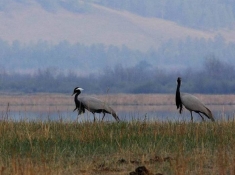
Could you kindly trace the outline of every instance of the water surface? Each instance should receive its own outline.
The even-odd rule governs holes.
[[[1,119],[17,121],[44,121],[42,122],[51,121],[61,121],[72,122],[76,121],[81,122],[94,120],[93,114],[88,111],[78,116],[76,111],[73,113],[74,106],[42,106],[44,105],[38,106],[22,105],[20,106],[7,106],[1,109]],[[128,105],[124,106],[120,105],[112,105],[113,108],[117,113],[119,117],[122,121],[131,121],[135,120],[142,121],[191,121],[190,112],[184,108],[182,115],[178,112],[175,105]],[[208,108],[210,108],[214,116],[215,120],[233,120],[235,112],[235,105],[207,105]],[[115,121],[113,117],[109,114],[106,114],[104,120],[105,121]],[[201,117],[197,114],[193,112],[194,121],[201,121]],[[96,120],[101,120],[103,115],[104,114],[96,114]],[[205,117],[206,121],[208,119]]]

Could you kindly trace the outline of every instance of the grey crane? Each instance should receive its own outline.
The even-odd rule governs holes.
[[[72,97],[75,93],[74,102],[75,100],[75,106],[76,106],[74,110],[72,111],[78,110],[78,115],[82,114],[80,113],[85,113],[85,109],[86,109],[92,113],[93,113],[94,117],[94,122],[95,120],[95,113],[103,113],[102,122],[105,116],[105,113],[111,114],[114,118],[116,121],[120,121],[120,120],[115,111],[106,103],[94,97],[88,96],[86,96],[78,97],[81,92],[83,89],[79,87],[76,87],[73,92]]]
[[[204,122],[204,119],[202,115],[200,114],[204,114],[207,117],[213,121],[215,121],[213,117],[212,113],[197,97],[193,95],[186,93],[181,93],[180,90],[181,83],[181,79],[182,78],[178,77],[177,82],[177,86],[175,99],[176,103],[177,109],[179,109],[179,112],[181,115],[183,106],[190,111],[191,115],[191,121],[193,121],[192,111],[198,113],[201,117]]]

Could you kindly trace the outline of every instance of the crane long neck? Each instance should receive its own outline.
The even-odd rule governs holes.
[[[77,98],[80,93],[76,93],[74,99],[76,105],[78,100]]]
[[[176,102],[177,109],[180,108],[180,114],[182,110],[182,103],[180,95],[180,84],[178,81],[176,92],[176,100],[175,98]]]
[[[177,83],[177,87],[176,92],[178,94],[180,94],[180,83]]]

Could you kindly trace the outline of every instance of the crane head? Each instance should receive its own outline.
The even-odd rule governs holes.
[[[77,87],[75,88],[74,89],[72,96],[77,93],[80,94],[82,90],[85,90],[79,87]]]
[[[181,82],[181,77],[178,77],[177,80],[177,82],[180,86]]]

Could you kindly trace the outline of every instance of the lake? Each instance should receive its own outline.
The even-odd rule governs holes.
[[[74,106],[70,105],[49,105],[51,106],[43,105],[22,105],[8,106],[2,106],[1,111],[1,120],[5,119],[9,120],[18,121],[24,120],[25,121],[40,121],[44,122],[49,121],[63,121],[70,122],[79,121],[77,122],[92,121],[94,120],[93,114],[86,110],[84,114],[77,116],[77,111],[73,112]],[[119,117],[122,121],[174,121],[172,122],[181,121],[191,121],[190,112],[184,108],[182,115],[178,112],[175,105],[112,105],[113,108],[117,113]],[[212,112],[214,116],[215,120],[233,120],[235,112],[235,105],[206,105]],[[104,120],[105,121],[115,121],[113,117],[109,114],[106,114]],[[194,121],[201,122],[201,117],[197,114],[193,112]],[[104,114],[95,114],[97,120],[101,120],[103,115]],[[206,121],[210,121],[206,118],[205,116]]]

